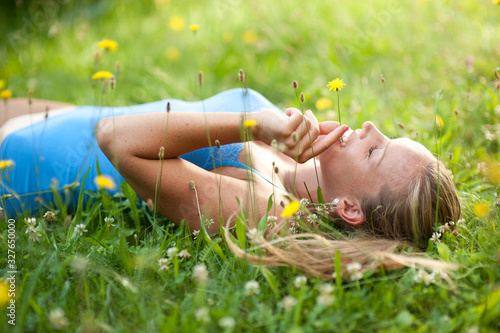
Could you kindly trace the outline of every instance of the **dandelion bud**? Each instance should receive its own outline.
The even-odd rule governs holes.
[[[154,210],[154,203],[152,199],[150,198],[149,197],[146,201],[146,203],[148,207],[150,210]]]
[[[305,97],[303,92],[301,92],[300,96],[300,100],[303,104],[305,101]]]
[[[398,123],[399,128],[404,129],[405,127],[405,125],[404,124],[400,122],[401,123]]]
[[[241,68],[239,71],[239,78],[240,82],[244,82],[245,80],[245,74]]]
[[[168,114],[168,111],[169,113],[171,109],[170,105],[170,102],[167,102],[166,110]]]
[[[459,111],[460,110],[456,109],[455,108],[454,113],[457,117],[459,113]]]
[[[110,85],[111,89],[115,89],[115,81],[114,77],[111,77],[110,81]]]
[[[383,74],[381,74],[381,79],[380,77],[381,83],[385,83],[386,81],[385,76],[384,78]]]
[[[161,159],[165,158],[164,157],[164,150],[165,150],[163,146],[161,146],[159,152],[158,157]]]
[[[219,149],[220,149],[220,145],[221,147],[220,142],[219,140],[215,140],[216,147]]]
[[[193,190],[195,190],[195,185],[194,181],[191,180],[189,183],[189,187]]]
[[[201,70],[198,74],[198,79],[199,85],[203,85],[203,73]]]
[[[293,88],[296,89],[298,88],[298,82],[295,80],[293,80],[292,83]]]
[[[496,69],[495,72],[494,71],[496,79],[500,79],[500,75]]]
[[[277,175],[279,173],[279,169],[278,166],[276,166],[274,167],[274,171]]]

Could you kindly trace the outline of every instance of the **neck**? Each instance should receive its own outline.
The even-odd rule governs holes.
[[[303,164],[290,163],[290,167],[286,171],[284,177],[284,184],[287,190],[291,192],[297,199],[306,198],[316,203],[318,202],[317,192],[318,184],[318,178],[321,180],[320,170],[318,161],[316,161],[316,169],[314,165],[314,160],[312,159]],[[316,170],[317,169],[318,177],[316,175]],[[297,168],[294,168],[296,164]]]

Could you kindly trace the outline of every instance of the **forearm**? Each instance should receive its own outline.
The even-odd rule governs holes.
[[[134,156],[146,159],[157,159],[160,147],[164,146],[164,158],[174,158],[189,152],[209,145],[208,134],[210,138],[210,145],[214,146],[217,139],[222,145],[241,141],[241,125],[243,114],[239,113],[217,113],[161,112],[102,119],[99,123],[97,130],[97,137],[99,144],[110,160],[114,160],[115,154],[119,157],[128,156]],[[258,115],[252,113],[252,117]]]

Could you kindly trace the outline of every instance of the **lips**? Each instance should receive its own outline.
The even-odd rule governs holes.
[[[347,130],[342,136],[342,140],[340,141],[344,144],[340,144],[344,147],[347,142],[349,138],[352,134],[354,131],[351,129]]]

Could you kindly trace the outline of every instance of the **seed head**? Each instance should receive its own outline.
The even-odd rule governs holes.
[[[115,89],[115,85],[116,85],[114,77],[111,77],[110,81],[110,85],[111,89]]]
[[[301,92],[300,96],[300,100],[303,104],[305,101],[305,97],[303,92]]]
[[[456,109],[455,108],[454,113],[457,117],[459,115],[459,111],[460,110]]]
[[[197,189],[195,188],[195,184],[194,181],[191,180],[189,183],[189,187],[193,190]]]
[[[278,166],[276,166],[274,167],[274,171],[277,175],[279,173],[279,169]]]
[[[380,77],[381,83],[385,83],[386,81],[385,76],[384,78],[383,74],[381,74],[381,79]]]
[[[152,210],[154,209],[154,203],[152,199],[150,198],[149,197],[146,201],[146,203],[149,209]]]
[[[221,147],[220,142],[219,140],[215,140],[216,147],[219,149],[220,149],[220,145]]]
[[[299,88],[298,87],[298,82],[295,80],[293,80],[292,83],[292,87],[295,89]]]
[[[203,73],[201,70],[198,74],[198,81],[200,86],[203,85]]]
[[[399,128],[404,129],[405,127],[405,125],[404,124],[400,122],[401,123],[398,123]]]
[[[167,102],[166,110],[168,114],[169,111],[170,112],[171,109],[170,102]]]
[[[164,157],[164,150],[165,150],[163,146],[161,146],[159,152],[158,157],[161,159],[165,158]]]
[[[241,68],[239,71],[239,78],[240,82],[244,82],[245,80],[245,74],[243,70]]]
[[[28,92],[28,104],[31,105],[32,103],[32,101],[33,89],[29,89]]]

